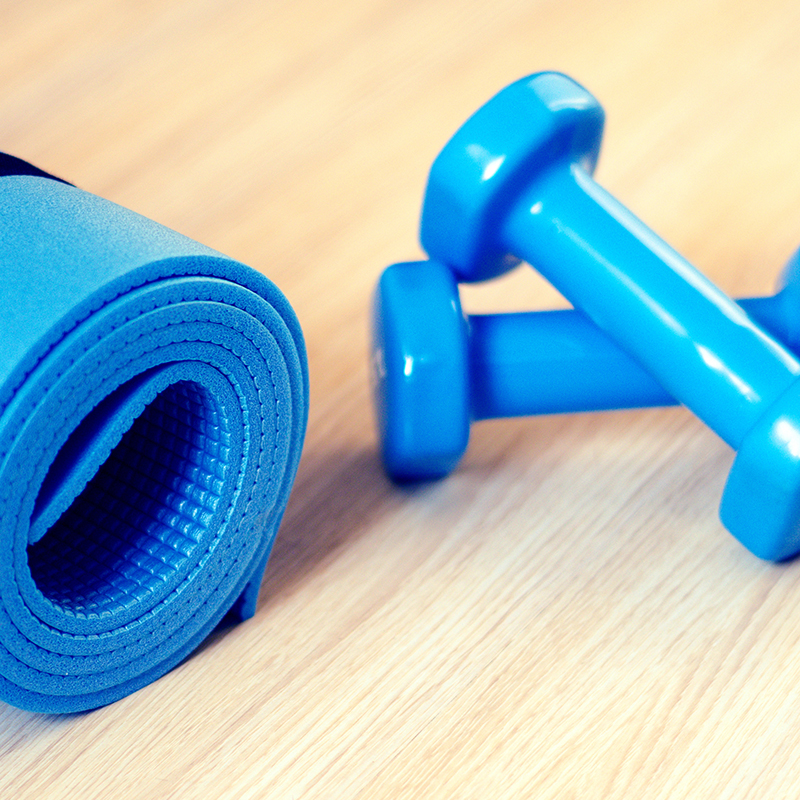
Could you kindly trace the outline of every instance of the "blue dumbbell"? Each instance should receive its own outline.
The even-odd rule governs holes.
[[[678,402],[643,368],[578,311],[559,310],[464,316],[453,271],[435,260],[394,264],[384,269],[375,291],[372,325],[373,389],[384,465],[388,475],[399,482],[439,479],[454,470],[466,450],[472,421],[497,418],[673,405]],[[750,317],[795,353],[800,353],[800,249],[785,268],[781,290],[774,296],[737,300]]]
[[[781,560],[800,552],[800,362],[753,321],[746,313],[594,181],[591,175],[598,156],[604,116],[598,102],[579,85],[561,74],[543,73],[516,82],[498,94],[468,120],[439,154],[431,170],[422,212],[421,241],[430,256],[452,267],[460,281],[485,280],[513,267],[522,258],[543,274],[567,299],[653,375],[671,396],[691,409],[738,452],[723,495],[720,513],[724,525],[750,550],[764,559]]]

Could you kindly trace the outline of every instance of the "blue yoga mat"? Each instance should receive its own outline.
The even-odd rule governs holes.
[[[155,680],[185,658],[230,611],[242,618],[253,615],[261,577],[296,474],[307,420],[308,372],[300,325],[286,299],[270,280],[249,268],[153,222],[5,155],[0,160],[0,699],[21,708],[45,712],[75,712],[108,704]]]

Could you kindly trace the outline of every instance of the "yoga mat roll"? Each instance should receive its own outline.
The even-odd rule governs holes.
[[[142,217],[5,155],[0,160],[0,699],[23,709],[45,712],[74,712],[106,705],[155,680],[185,658],[230,610],[241,618],[253,615],[261,577],[297,471],[307,419],[308,371],[300,326],[286,299],[271,281],[248,267]]]

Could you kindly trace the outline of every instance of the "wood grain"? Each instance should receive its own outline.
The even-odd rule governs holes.
[[[800,566],[759,563],[721,528],[716,508],[733,453],[682,408],[483,422],[476,426],[463,466],[446,481],[412,490],[393,487],[381,472],[371,414],[367,370],[368,310],[373,285],[385,264],[420,256],[415,229],[428,166],[444,142],[468,114],[509,81],[540,69],[564,70],[597,94],[609,116],[598,179],[729,293],[767,293],[800,238],[800,110],[800,5],[786,0],[573,0],[547,1],[299,0],[295,3],[207,0],[5,0],[0,9],[0,147],[263,270],[295,305],[307,337],[312,381],[311,420],[300,473],[253,620],[219,633],[174,672],[123,701],[90,714],[50,718],[0,706],[0,798],[512,798],[785,798],[800,794]],[[468,310],[532,309],[564,305],[560,297],[533,273],[522,271],[464,293]]]

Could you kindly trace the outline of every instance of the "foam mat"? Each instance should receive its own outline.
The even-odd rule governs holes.
[[[308,372],[300,324],[283,294],[262,274],[138,215],[6,156],[0,165],[0,699],[21,708],[46,712],[75,712],[108,704],[155,680],[183,660],[230,611],[244,619],[254,613],[261,577],[296,474],[307,420]]]

